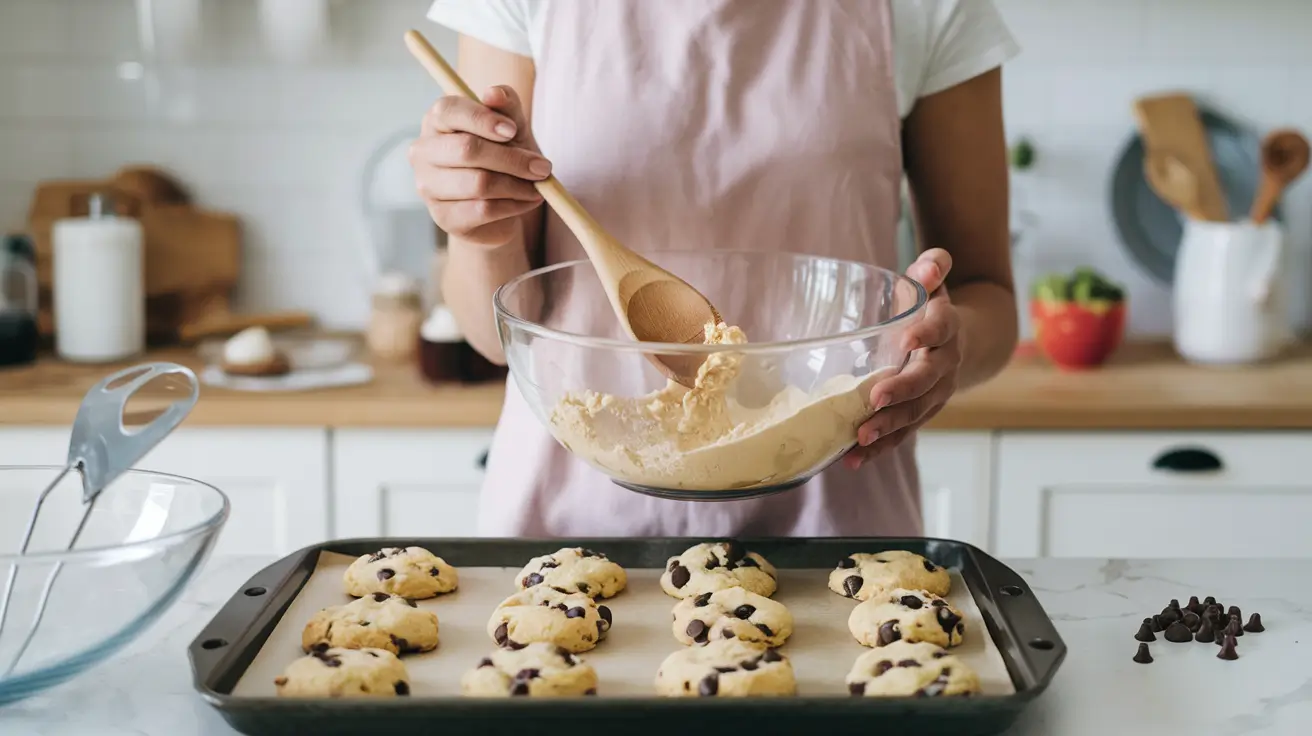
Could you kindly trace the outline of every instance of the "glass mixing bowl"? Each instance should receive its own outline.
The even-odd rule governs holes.
[[[648,253],[644,256],[687,281],[709,298],[728,324],[742,328],[747,344],[690,345],[635,342],[623,332],[590,261],[578,260],[534,270],[503,285],[493,297],[498,330],[514,384],[556,441],[625,488],[657,496],[686,500],[728,500],[758,496],[798,487],[856,445],[856,428],[872,415],[868,400],[874,384],[899,372],[909,356],[903,334],[922,317],[927,296],[923,286],[902,275],[861,263],[800,254],[709,250]],[[655,366],[652,356],[698,358],[707,374],[705,390],[688,391],[669,382]]]
[[[193,479],[142,471],[127,471],[101,493],[73,552],[65,550],[83,513],[81,478],[76,471],[67,475],[46,499],[27,555],[16,555],[38,494],[58,475],[60,467],[0,467],[0,595],[11,570],[17,569],[14,592],[0,634],[0,705],[24,698],[68,679],[121,649],[154,622],[176,599],[206,559],[229,512],[228,500],[218,489]],[[60,569],[34,638],[13,666],[36,616],[43,586],[56,566]]]

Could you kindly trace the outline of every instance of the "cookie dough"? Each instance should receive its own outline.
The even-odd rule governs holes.
[[[776,569],[758,553],[746,551],[737,541],[696,544],[680,555],[669,559],[661,580],[662,589],[669,595],[680,599],[734,587],[741,587],[756,594],[768,597],[776,591]]]
[[[374,593],[343,605],[325,608],[314,615],[303,630],[302,647],[307,653],[316,648],[335,648],[356,649],[371,648],[384,649],[395,654],[430,651],[438,646],[439,619],[433,612],[420,609],[408,599],[383,593]]]
[[[440,558],[420,547],[384,548],[373,554],[361,556],[350,565],[344,575],[345,593],[358,598],[377,592],[387,593],[413,599],[424,599],[456,590],[458,586],[458,576],[455,569]]]
[[[735,587],[682,599],[673,609],[673,633],[676,640],[685,645],[704,645],[713,640],[735,638],[774,647],[782,645],[793,632],[793,617],[783,604],[739,587]]]
[[[880,590],[899,588],[913,590],[923,590],[939,596],[947,596],[950,588],[950,576],[947,570],[917,554],[905,551],[887,551],[875,554],[854,554],[842,559],[829,577],[829,588],[834,592],[849,598],[865,601]]]
[[[406,696],[410,694],[409,678],[404,664],[391,651],[370,648],[360,649],[329,648],[325,650],[317,649],[291,663],[275,681],[277,696],[330,698],[353,697],[383,697]]]
[[[921,697],[964,696],[980,692],[980,685],[976,673],[957,657],[932,643],[899,641],[867,652],[858,657],[846,679],[852,696],[883,697],[912,696]]]
[[[516,584],[521,590],[542,584],[603,599],[612,597],[626,588],[627,576],[623,568],[601,553],[583,548],[576,547],[561,549],[551,554],[533,558],[517,575]]]
[[[962,613],[950,605],[945,599],[927,592],[896,588],[876,595],[856,606],[849,616],[849,629],[858,642],[865,646],[880,647],[899,641],[914,642],[928,642],[941,647],[950,647],[960,645],[965,629]]]
[[[782,696],[796,694],[796,684],[792,666],[788,659],[773,649],[760,644],[734,639],[719,639],[701,647],[689,647],[669,655],[660,666],[655,683],[657,694],[668,697],[711,697]]]
[[[500,648],[521,649],[527,644],[537,642],[554,644],[574,653],[591,650],[605,637],[612,623],[612,613],[606,605],[599,605],[590,597],[581,593],[572,593],[545,585],[539,585],[520,592],[504,600],[493,613],[487,624],[487,632]]]
[[[545,643],[532,643],[519,650],[500,649],[492,653],[461,678],[461,690],[464,695],[474,697],[505,697],[509,696],[558,697],[596,695],[598,679],[594,669],[564,648]]]

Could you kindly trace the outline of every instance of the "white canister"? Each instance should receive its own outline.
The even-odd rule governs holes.
[[[52,236],[55,337],[57,355],[66,360],[77,362],[114,362],[144,351],[145,322],[143,231],[136,219],[116,216],[107,197],[94,194],[90,199],[88,217],[63,219],[54,223]]]
[[[1187,219],[1175,266],[1174,291],[1174,341],[1177,352],[1189,362],[1220,365],[1250,364],[1275,357],[1294,340],[1286,309],[1287,291],[1285,276],[1286,247],[1284,230],[1276,221],[1257,225],[1250,222],[1222,223]]]

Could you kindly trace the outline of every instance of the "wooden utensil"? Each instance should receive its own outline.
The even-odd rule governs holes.
[[[1195,179],[1197,207],[1190,214],[1198,219],[1221,222],[1229,220],[1227,204],[1217,176],[1206,133],[1196,105],[1189,95],[1173,93],[1140,98],[1134,102],[1134,110],[1148,152],[1169,154],[1179,160]]]
[[[1293,129],[1281,129],[1269,133],[1262,142],[1262,173],[1259,189],[1250,210],[1250,218],[1254,224],[1260,224],[1269,218],[1285,188],[1305,171],[1309,163],[1309,142],[1303,135]]]
[[[1204,220],[1209,219],[1202,213],[1197,180],[1193,173],[1176,157],[1168,153],[1160,152],[1149,152],[1144,159],[1145,177],[1155,192],[1166,202],[1194,219]]]
[[[536,188],[580,242],[601,280],[613,308],[627,332],[638,341],[689,344],[703,344],[706,323],[722,321],[720,315],[704,296],[690,285],[624,246],[606,232],[567,191],[555,177],[536,182]],[[405,43],[411,52],[448,94],[465,96],[476,101],[480,99],[418,31],[410,30],[405,33]],[[692,385],[703,359],[693,356],[654,355],[650,357],[667,377],[686,386]]]

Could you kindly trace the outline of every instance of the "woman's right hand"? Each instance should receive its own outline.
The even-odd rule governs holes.
[[[548,178],[552,166],[539,150],[516,92],[508,86],[494,86],[483,94],[481,104],[460,95],[439,98],[423,118],[421,137],[409,148],[409,159],[415,173],[416,186],[436,224],[444,231],[467,241],[491,247],[503,246],[515,236],[517,217],[538,207],[543,202],[533,183]]]

